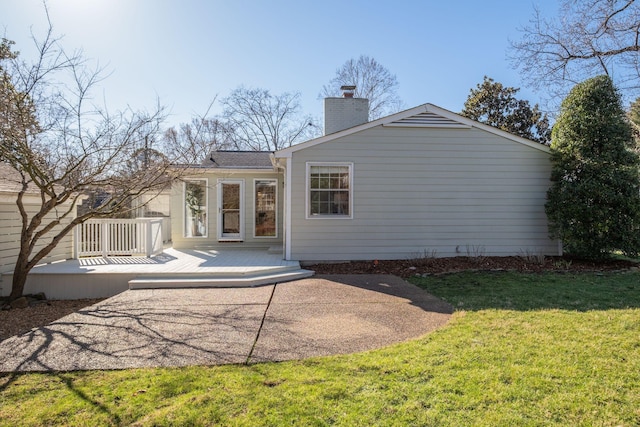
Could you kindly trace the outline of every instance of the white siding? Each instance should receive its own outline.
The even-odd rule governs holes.
[[[292,153],[292,201],[304,201],[306,189],[305,162],[354,162],[352,219],[337,219],[305,218],[305,202],[293,202],[291,216],[291,258],[304,261],[402,259],[436,251],[437,256],[451,256],[482,252],[486,255],[513,255],[526,251],[557,255],[558,243],[549,239],[544,207],[550,172],[549,155],[545,152],[478,129],[403,128],[379,126]]]
[[[218,171],[204,173],[193,177],[193,179],[208,179],[208,209],[207,213],[208,231],[208,236],[204,238],[197,237],[189,238],[184,238],[184,205],[183,182],[177,182],[172,186],[171,207],[171,224],[173,247],[178,249],[183,248],[192,248],[200,246],[215,247],[269,248],[282,245],[283,228],[282,211],[284,195],[282,174],[274,172],[245,172]],[[219,179],[238,180],[244,180],[244,240],[240,242],[218,242],[218,207],[217,184]],[[254,179],[277,179],[277,200],[278,204],[277,211],[277,238],[254,237]]]
[[[0,273],[8,273],[13,271],[19,250],[20,246],[21,221],[18,209],[14,201],[9,197],[4,197],[0,202]],[[71,232],[57,245],[49,255],[42,260],[43,263],[73,258],[73,232]],[[30,216],[38,210],[39,205],[33,204],[25,204]],[[41,249],[48,241],[45,235],[44,243],[36,246],[35,251]],[[57,227],[49,233],[49,237],[63,226],[62,225]],[[51,214],[46,217],[45,221],[54,218]],[[70,219],[64,223],[68,224]]]

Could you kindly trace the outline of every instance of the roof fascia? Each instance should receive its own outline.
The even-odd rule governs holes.
[[[227,174],[250,173],[277,173],[278,171],[274,168],[222,168],[200,167],[187,166],[182,168],[175,168],[182,175],[193,175],[216,174]]]

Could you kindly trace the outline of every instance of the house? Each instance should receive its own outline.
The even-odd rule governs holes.
[[[214,152],[205,164],[191,167],[188,179],[174,185],[172,201],[173,247],[220,246],[281,248],[285,259],[305,262],[388,259],[402,259],[424,256],[490,255],[503,256],[530,253],[550,255],[561,255],[561,243],[549,238],[544,207],[551,169],[548,147],[471,120],[431,104],[425,104],[371,122],[367,120],[368,100],[354,98],[347,93],[343,98],[325,98],[325,135],[274,153],[238,152]]]
[[[173,247],[177,249],[222,245],[228,248],[282,248],[283,222],[283,174],[272,164],[270,152],[238,151],[216,151],[201,165],[189,165],[186,177],[172,185],[171,221]]]
[[[0,162],[0,222],[1,226],[0,237],[0,275],[12,275],[20,248],[20,242],[22,226],[22,222],[16,200],[21,187],[21,179],[18,173],[10,166],[4,162]],[[59,261],[73,257],[73,235],[68,235],[62,239],[58,245],[42,260],[43,263]],[[23,204],[30,217],[41,208],[40,192],[35,188],[29,188],[23,197]],[[68,224],[73,218],[71,216],[62,220],[62,223],[54,228],[53,233]],[[53,211],[44,217],[45,222],[53,219],[57,212]],[[70,208],[70,202],[59,207],[64,211]],[[43,242],[35,247],[35,252],[43,247]],[[0,291],[1,295],[5,287],[0,283]],[[1,282],[8,280],[2,279]]]

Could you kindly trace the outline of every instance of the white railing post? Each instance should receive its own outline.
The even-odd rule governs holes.
[[[153,237],[152,228],[152,221],[146,221],[146,224],[144,224],[145,228],[146,236],[146,255],[147,257],[151,257],[153,249],[153,245],[152,241]]]
[[[109,238],[108,234],[109,230],[109,226],[108,222],[102,222],[100,225],[101,237],[100,241],[101,241],[102,256],[105,258],[108,256],[109,252],[108,248],[109,244]]]
[[[74,229],[73,248],[73,252],[72,259],[76,259],[79,258],[79,250],[78,252],[79,246],[79,237],[81,233],[80,227],[82,226],[82,223],[79,223]]]

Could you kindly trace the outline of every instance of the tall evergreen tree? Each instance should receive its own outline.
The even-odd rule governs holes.
[[[639,175],[640,159],[634,151],[634,141],[630,124],[626,119],[619,94],[609,76],[599,76],[576,85],[562,103],[560,114],[552,132],[552,163],[551,186],[547,195],[546,210],[550,225],[551,236],[562,240],[568,253],[589,258],[602,258],[608,256],[612,251],[619,250],[628,255],[637,255],[640,251],[640,186]]]
[[[461,115],[525,138],[545,144],[549,143],[551,132],[547,115],[541,112],[537,104],[531,107],[528,101],[517,99],[515,96],[520,88],[506,87],[490,78],[485,76],[482,83],[477,85],[476,89],[471,89],[468,98],[465,102]]]

